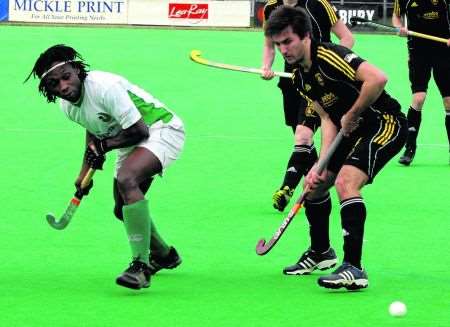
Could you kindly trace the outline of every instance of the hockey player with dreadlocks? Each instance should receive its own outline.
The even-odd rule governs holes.
[[[162,103],[150,94],[119,75],[98,71],[88,71],[88,66],[76,50],[66,45],[56,45],[49,48],[39,56],[27,80],[32,76],[39,78],[39,91],[50,103],[59,98],[62,111],[68,118],[86,129],[86,148],[80,173],[75,182],[77,189],[81,189],[81,181],[89,168],[101,169],[108,153],[113,150],[117,150],[118,154],[113,184],[113,189],[115,204],[114,213],[117,218],[123,221],[131,249],[133,259],[129,267],[116,280],[116,284],[133,289],[149,288],[151,275],[164,268],[172,270],[182,262],[175,248],[168,245],[158,233],[150,216],[148,200],[144,197],[155,175],[159,174],[178,157],[183,147],[185,135],[182,121]],[[89,188],[81,191],[87,193]]]

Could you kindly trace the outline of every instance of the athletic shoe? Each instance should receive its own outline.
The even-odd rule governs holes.
[[[320,253],[316,252],[310,248],[305,252],[303,254],[295,265],[289,266],[283,269],[283,273],[287,275],[305,275],[310,273],[317,269],[321,270],[325,270],[331,268],[335,266],[337,262],[337,258],[334,250],[330,247],[326,252]]]
[[[150,258],[150,266],[149,268],[152,275],[156,274],[159,270],[164,269],[173,269],[180,265],[182,261],[178,253],[174,247],[170,247],[169,252],[165,257],[161,257],[153,254]]]
[[[136,257],[131,263],[128,268],[116,280],[117,284],[125,287],[138,290],[142,288],[148,288],[150,285],[150,280],[151,274],[150,267],[146,264],[140,261]]]
[[[406,148],[404,153],[399,160],[399,163],[405,165],[405,166],[409,166],[413,160],[413,157],[414,159],[416,149],[414,148]]]
[[[344,287],[348,290],[356,290],[368,287],[368,277],[367,273],[363,270],[361,270],[348,263],[344,262],[341,266],[336,269],[333,273],[327,276],[323,276],[318,279],[318,284],[323,287],[328,288],[336,289]]]
[[[293,194],[295,189],[292,189],[288,186],[284,186],[284,187],[275,192],[273,196],[273,207],[281,212],[284,211],[285,208],[289,202]]]

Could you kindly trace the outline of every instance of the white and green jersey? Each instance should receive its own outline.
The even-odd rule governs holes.
[[[84,127],[92,134],[101,139],[116,136],[122,129],[126,129],[134,125],[141,117],[148,126],[158,123],[166,124],[170,122],[175,115],[164,104],[147,92],[118,75],[99,71],[90,71],[83,84],[81,99],[76,105],[63,99],[60,102],[61,108],[68,118]]]

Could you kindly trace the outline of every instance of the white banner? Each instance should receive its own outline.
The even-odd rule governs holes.
[[[191,26],[241,27],[250,27],[251,6],[250,1],[228,1],[172,0],[167,1],[155,0],[129,0],[128,17],[128,24],[145,25]]]
[[[118,0],[114,1],[96,0],[9,0],[9,21],[34,22],[57,23],[67,23],[106,24],[127,24],[127,18],[128,4],[129,0]]]

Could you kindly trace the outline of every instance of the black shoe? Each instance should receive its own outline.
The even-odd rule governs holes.
[[[322,253],[316,252],[310,248],[305,252],[303,254],[295,265],[289,266],[283,269],[283,273],[287,275],[305,275],[310,273],[317,269],[324,270],[331,268],[335,266],[337,262],[337,258],[334,250],[330,247],[326,252]]]
[[[344,287],[348,290],[356,290],[368,287],[368,278],[367,273],[363,270],[359,269],[348,263],[344,262],[341,266],[336,269],[333,273],[327,276],[323,276],[318,279],[318,284],[323,287],[328,288],[336,289]]]
[[[116,279],[117,284],[125,287],[138,290],[142,288],[148,288],[150,285],[150,280],[151,274],[150,267],[146,264],[142,262],[137,259],[134,259],[129,266],[129,268],[124,271],[121,276]]]
[[[405,166],[409,166],[413,160],[413,157],[414,159],[416,149],[414,148],[406,148],[404,153],[399,160],[399,163],[405,165]]]
[[[178,253],[174,247],[170,247],[169,252],[165,257],[161,257],[153,254],[150,258],[150,271],[152,275],[156,274],[159,270],[164,269],[173,269],[180,265],[182,261]]]

